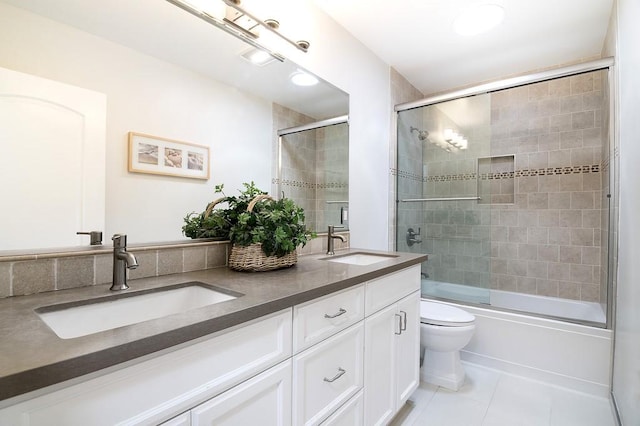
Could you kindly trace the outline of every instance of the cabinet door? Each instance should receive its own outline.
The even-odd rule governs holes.
[[[242,425],[281,426],[291,425],[291,360],[288,360],[200,405],[191,410],[191,426],[197,426],[201,425],[232,426]]]
[[[394,416],[396,399],[394,382],[397,351],[395,341],[400,331],[400,319],[396,312],[396,305],[394,304],[369,317],[365,320],[365,408],[365,425],[374,425],[387,424]]]
[[[397,303],[397,313],[401,316],[402,326],[402,331],[400,335],[396,335],[397,364],[396,397],[396,409],[400,409],[419,384],[419,361],[420,339],[420,291],[417,291]]]

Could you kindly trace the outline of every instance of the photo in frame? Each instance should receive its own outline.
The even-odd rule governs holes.
[[[128,172],[155,174],[207,180],[210,178],[210,158],[209,147],[135,132],[128,132],[129,150]]]

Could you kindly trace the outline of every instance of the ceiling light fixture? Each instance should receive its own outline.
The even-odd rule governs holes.
[[[165,0],[170,3],[190,13],[195,16],[243,41],[259,50],[263,51],[273,58],[283,62],[285,58],[273,49],[261,43],[260,37],[269,34],[274,35],[280,40],[304,52],[308,50],[310,43],[305,40],[294,41],[284,36],[278,31],[279,23],[273,19],[261,20],[242,7],[241,0],[216,0],[205,2],[201,0]]]
[[[467,9],[454,20],[453,27],[456,33],[465,36],[477,35],[488,31],[496,27],[503,21],[505,12],[501,6],[493,4],[481,4]]]

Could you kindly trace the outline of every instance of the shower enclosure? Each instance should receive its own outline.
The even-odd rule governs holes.
[[[397,106],[398,117],[396,248],[401,251],[426,253],[430,257],[422,266],[422,297],[450,300],[527,313],[602,327],[607,325],[612,255],[609,248],[614,234],[609,212],[612,202],[611,164],[613,141],[609,124],[612,113],[610,68],[613,61],[605,59],[579,65],[507,80]]]
[[[294,127],[278,130],[278,154],[277,177],[275,181],[276,193],[295,200],[304,210],[308,227],[315,231],[326,232],[328,225],[341,225],[348,230],[348,116],[341,116],[329,119]]]

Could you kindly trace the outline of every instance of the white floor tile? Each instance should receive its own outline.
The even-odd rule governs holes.
[[[390,424],[390,426],[409,426],[414,424],[414,423],[421,413],[431,401],[434,395],[436,394],[438,387],[434,385],[421,382],[418,388],[416,389],[402,409]]]
[[[412,404],[407,405],[391,425],[395,426],[575,426],[616,426],[608,398],[600,398],[564,389],[471,364],[465,363],[467,377],[464,384],[458,392],[453,392],[440,387],[422,383],[410,399]]]
[[[615,421],[610,403],[607,398],[600,398],[584,394],[562,390],[554,390],[552,395],[551,426],[615,426]]]
[[[498,413],[502,416],[514,419],[519,419],[520,423],[524,425],[549,425],[550,421],[551,407],[551,392],[553,388],[547,385],[508,375],[502,374],[499,381],[488,411],[488,415],[494,416]]]
[[[477,401],[473,399],[455,395],[449,392],[440,392],[440,388],[431,401],[421,413],[412,425],[419,426],[481,426],[487,410],[487,404]]]

